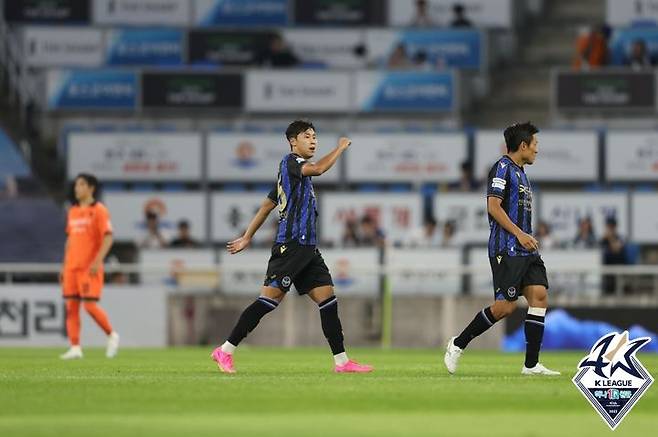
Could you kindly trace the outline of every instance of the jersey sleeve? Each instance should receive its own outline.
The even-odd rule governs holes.
[[[288,173],[290,177],[302,179],[302,169],[303,165],[307,162],[305,159],[294,155],[290,155],[288,159],[287,165]]]
[[[509,179],[509,163],[505,163],[504,161],[500,161],[495,164],[489,172],[487,184],[487,197],[492,196],[503,199],[505,196]]]
[[[97,217],[96,215],[97,221],[97,225],[101,235],[112,234],[113,230],[110,215],[108,210],[102,205],[98,210]]]
[[[274,204],[278,204],[278,195],[276,186],[268,193],[267,198],[273,202]]]

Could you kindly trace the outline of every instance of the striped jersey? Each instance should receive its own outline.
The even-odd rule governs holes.
[[[276,189],[267,196],[278,206],[279,222],[275,243],[287,243],[294,241],[302,245],[317,245],[317,206],[316,199],[310,176],[303,176],[301,170],[307,160],[291,152],[280,162]]]
[[[496,162],[489,172],[487,184],[487,197],[492,196],[502,199],[502,207],[511,220],[525,233],[532,235],[532,192],[530,183],[522,167],[518,166],[509,156],[505,155]],[[521,246],[517,239],[503,228],[493,217],[489,214],[490,236],[488,246],[490,258],[502,254],[513,256],[526,256],[536,254],[536,251],[530,251]]]

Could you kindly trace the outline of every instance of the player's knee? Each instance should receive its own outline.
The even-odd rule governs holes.
[[[491,311],[496,320],[497,321],[505,318],[510,315],[515,311],[516,307],[516,302],[508,301],[498,301],[491,307]]]
[[[87,301],[83,303],[83,308],[84,306],[85,311],[90,312],[94,311],[94,310],[96,307],[96,303],[92,301]]]
[[[269,299],[272,299],[280,303],[284,298],[286,293],[279,288],[268,286],[264,286],[261,292],[261,296],[263,296]]]

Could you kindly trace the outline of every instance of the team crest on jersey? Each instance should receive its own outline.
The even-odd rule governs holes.
[[[509,287],[507,291],[507,294],[510,298],[514,298],[516,295],[517,291],[515,287]]]
[[[613,431],[625,417],[654,381],[652,377],[636,356],[637,352],[652,339],[648,337],[641,337],[629,341],[628,331],[621,333],[615,332],[602,336],[591,349],[590,353],[578,364],[578,373],[573,377],[572,381]]]
[[[283,276],[282,283],[281,281],[283,287],[289,287],[291,284],[291,279],[289,276],[285,276],[284,278]]]

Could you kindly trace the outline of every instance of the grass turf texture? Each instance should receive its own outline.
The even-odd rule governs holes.
[[[442,365],[443,350],[395,350],[351,349],[352,357],[376,366],[376,372],[368,375],[333,375],[330,354],[324,349],[257,349],[243,347],[236,354],[237,375],[221,374],[209,357],[210,348],[168,349],[123,349],[115,360],[106,360],[101,349],[86,349],[84,360],[63,362],[56,357],[62,350],[0,348],[0,436],[178,436],[257,436],[267,435],[308,436],[384,436],[393,435],[472,436],[599,436],[613,434],[570,381],[577,363],[585,353],[543,353],[542,360],[547,366],[562,371],[564,376],[554,378],[524,377],[519,375],[523,357],[519,354],[488,353],[469,351],[463,356],[458,376],[449,376]],[[650,435],[658,424],[658,383],[649,390],[615,431],[614,436]],[[654,376],[658,376],[658,355],[638,354],[639,358]]]

